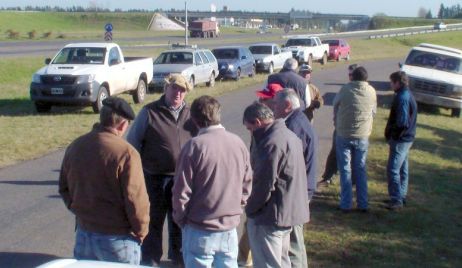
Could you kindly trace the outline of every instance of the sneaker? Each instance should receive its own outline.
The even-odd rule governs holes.
[[[238,266],[241,267],[251,267],[253,266],[253,262],[251,261],[246,261],[248,262],[244,261],[238,261]]]
[[[317,183],[317,186],[327,186],[333,183],[332,179],[323,179]]]
[[[403,208],[403,204],[397,203],[389,203],[386,207],[386,209],[393,211],[401,210]]]
[[[361,213],[368,213],[369,212],[368,208],[358,208],[357,211]]]

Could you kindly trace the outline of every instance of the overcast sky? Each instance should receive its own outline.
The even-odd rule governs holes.
[[[220,11],[226,5],[230,10],[234,10],[282,12],[288,12],[292,8],[304,10],[309,10],[313,12],[373,15],[380,12],[390,16],[408,16],[413,17],[417,16],[418,9],[421,7],[431,10],[434,17],[437,13],[442,2],[445,6],[451,6],[462,2],[461,1],[449,0],[315,0],[227,0],[188,0],[188,9],[199,10],[209,10],[211,4],[215,4]],[[43,6],[45,5],[65,7],[75,5],[86,7],[92,2],[96,2],[98,6],[112,10],[116,8],[127,9],[154,9],[158,8],[167,9],[183,9],[185,0],[153,0],[149,1],[135,0],[52,0],[44,1],[22,0],[0,0],[0,6],[4,7],[25,6],[29,5],[36,6]]]

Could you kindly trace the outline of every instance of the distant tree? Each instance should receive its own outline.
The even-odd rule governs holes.
[[[433,17],[431,10],[428,10],[427,14],[425,16],[426,19],[432,19]]]
[[[425,18],[426,15],[428,11],[423,7],[420,7],[418,11],[417,16],[419,18]]]
[[[444,12],[445,8],[442,2],[440,5],[440,9],[439,9],[437,17],[440,19],[443,19],[444,17]]]

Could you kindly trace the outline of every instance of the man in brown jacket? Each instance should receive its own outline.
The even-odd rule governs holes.
[[[134,119],[134,113],[130,106],[124,100],[119,98],[109,97],[103,101],[103,106],[100,116],[100,123],[95,125],[92,131],[76,139],[67,149],[62,164],[59,180],[59,192],[62,197],[67,208],[76,215],[77,225],[74,255],[75,259],[95,260],[139,264],[141,256],[140,245],[148,233],[149,215],[149,202],[138,152],[122,138],[128,127],[129,121]]]
[[[314,111],[322,106],[324,102],[319,89],[311,82],[311,78],[312,68],[310,65],[304,64],[300,66],[299,71],[299,75],[301,75],[306,81],[308,85],[311,98],[311,102],[308,108],[306,108],[305,113],[308,118],[310,122],[313,122],[314,116]]]

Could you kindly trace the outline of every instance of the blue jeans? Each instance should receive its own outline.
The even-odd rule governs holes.
[[[403,200],[406,198],[408,187],[408,154],[413,142],[398,142],[394,140],[389,140],[389,155],[387,167],[388,186],[388,190],[389,194],[392,204],[403,204]]]
[[[74,251],[74,258],[80,260],[93,260],[124,263],[139,265],[141,258],[141,253],[140,244],[130,235],[109,235],[91,232],[86,231],[78,227],[76,231],[76,239]]]
[[[367,177],[366,166],[366,162],[369,142],[367,138],[363,139],[353,138],[345,138],[337,135],[336,140],[336,148],[337,164],[340,175],[341,192],[340,207],[342,209],[348,210],[352,208],[352,171],[356,178],[356,191],[357,207],[360,209],[368,209],[368,203]]]
[[[182,231],[182,240],[183,260],[186,268],[206,267],[209,268],[237,268],[238,244],[238,238],[236,228],[228,231],[208,231],[195,228],[186,224]]]

